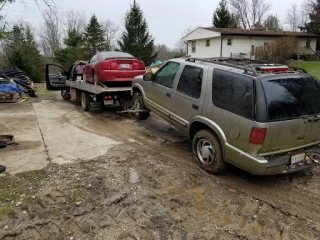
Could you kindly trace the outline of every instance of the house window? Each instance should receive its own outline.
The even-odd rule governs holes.
[[[206,44],[205,45],[206,47],[210,47],[210,40],[206,40]]]
[[[192,53],[195,53],[196,51],[196,41],[193,41],[192,44]]]
[[[312,40],[308,39],[306,41],[306,48],[310,48],[310,45],[311,41]]]
[[[228,46],[232,46],[232,39],[227,39],[227,44]]]

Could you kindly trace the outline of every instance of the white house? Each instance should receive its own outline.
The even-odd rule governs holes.
[[[195,30],[183,38],[182,39],[187,45],[187,55],[194,57],[198,57],[202,58],[209,57],[234,57],[239,58],[244,57],[254,59],[255,52],[256,48],[266,46],[274,41],[278,38],[284,36],[292,36],[298,38],[299,52],[307,52],[312,55],[315,54],[317,40],[320,36],[312,34],[299,32],[278,31],[272,30],[250,30],[226,28],[204,28],[200,27]]]

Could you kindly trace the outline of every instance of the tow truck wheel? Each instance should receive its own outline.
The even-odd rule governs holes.
[[[81,95],[81,104],[82,108],[84,111],[88,111],[89,109],[89,94],[85,92],[82,92]]]

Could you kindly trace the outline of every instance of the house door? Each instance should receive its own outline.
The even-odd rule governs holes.
[[[255,59],[255,47],[253,44],[251,47],[250,55],[250,59],[253,60]]]

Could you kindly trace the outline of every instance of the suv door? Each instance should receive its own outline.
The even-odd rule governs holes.
[[[152,82],[148,82],[147,84],[151,84],[145,89],[149,89],[145,92],[146,96],[146,101],[149,106],[151,110],[155,112],[163,118],[168,121],[170,121],[170,108],[173,84],[179,70],[181,64],[174,62],[168,62],[160,69],[156,73]]]
[[[204,69],[200,67],[186,65],[183,70],[178,83],[176,85],[176,91],[174,91],[172,95],[171,106],[171,117],[173,125],[183,130],[186,130],[189,123],[193,116],[201,114],[202,110],[203,101],[204,95],[202,90],[204,75]]]
[[[46,84],[47,90],[55,91],[60,90],[67,90],[68,88],[66,85],[67,76],[67,72],[60,66],[56,64],[46,64]]]

